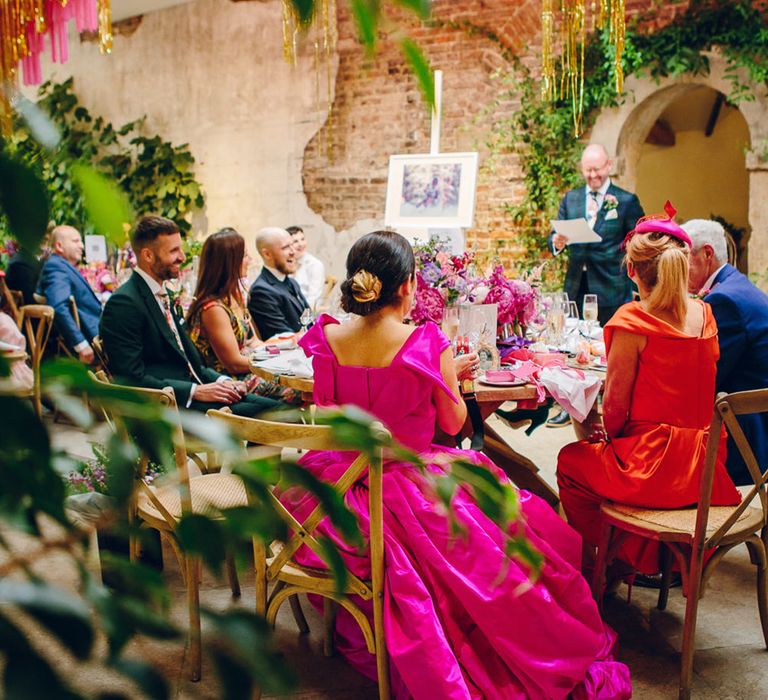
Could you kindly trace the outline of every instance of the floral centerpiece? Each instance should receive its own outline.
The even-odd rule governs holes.
[[[535,312],[541,275],[541,265],[520,279],[508,279],[501,265],[493,266],[485,275],[478,271],[475,253],[465,252],[460,255],[451,255],[445,242],[434,239],[427,243],[415,245],[417,288],[410,318],[418,325],[430,320],[440,325],[443,319],[446,307],[455,304],[497,304],[499,336],[502,340],[514,336],[522,338],[528,318]]]

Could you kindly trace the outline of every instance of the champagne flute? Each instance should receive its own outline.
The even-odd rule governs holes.
[[[591,338],[592,332],[598,319],[598,298],[596,294],[587,294],[584,296],[583,309],[583,319],[587,324],[588,332]]]
[[[314,320],[314,315],[311,309],[308,307],[303,310],[303,311],[300,317],[301,329],[302,334],[306,331],[308,327]]]

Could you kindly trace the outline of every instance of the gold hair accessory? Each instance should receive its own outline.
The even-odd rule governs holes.
[[[382,283],[377,276],[365,270],[360,270],[352,277],[352,284],[353,298],[360,303],[367,303],[375,301],[380,297],[382,287]]]

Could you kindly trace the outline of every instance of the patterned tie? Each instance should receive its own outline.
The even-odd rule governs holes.
[[[169,296],[166,290],[156,293],[163,307],[166,320],[178,347],[185,359],[191,375],[198,384],[204,384],[195,371],[186,353],[177,327],[174,321],[170,305]]]
[[[598,196],[598,191],[590,191],[587,201],[587,219],[590,226],[593,227],[599,210],[597,198]]]

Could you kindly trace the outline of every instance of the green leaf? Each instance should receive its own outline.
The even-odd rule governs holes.
[[[282,466],[285,483],[301,486],[318,500],[324,512],[347,542],[359,547],[363,547],[363,540],[358,522],[354,514],[347,508],[339,494],[333,486],[320,480],[300,465],[288,462],[284,462]]]
[[[420,18],[425,19],[429,18],[431,10],[431,0],[395,0],[396,3],[408,9],[417,14]]]
[[[200,555],[204,561],[215,573],[219,573],[226,554],[226,540],[221,523],[202,514],[188,514],[183,516],[178,525],[176,535],[183,550],[189,555]]]
[[[137,660],[120,658],[111,664],[113,668],[136,684],[146,696],[155,700],[166,700],[170,697],[169,686],[165,676],[148,663]]]
[[[36,250],[44,236],[49,219],[49,201],[44,185],[32,168],[25,164],[11,158],[3,151],[0,155],[0,204],[7,218],[12,234],[21,245],[29,250]]]
[[[380,6],[378,0],[349,0],[357,28],[358,37],[366,49],[366,53],[370,56],[374,53],[377,36],[377,30],[380,13]]]
[[[55,698],[59,700],[82,700],[83,696],[73,691],[64,682],[45,659],[30,647],[26,653],[13,653],[7,655],[4,673],[4,700],[29,700],[33,698]]]
[[[109,241],[118,246],[122,245],[125,237],[124,230],[124,224],[131,224],[134,218],[125,194],[121,191],[103,175],[90,166],[81,163],[72,166],[72,174],[82,193],[88,217],[97,233],[106,236]]]
[[[93,632],[90,619],[90,612],[81,599],[59,589],[42,582],[26,582],[7,580],[0,581],[0,602],[17,606],[33,617],[52,634],[79,659],[86,659],[90,653],[93,642]]]
[[[329,570],[333,573],[336,593],[343,596],[347,581],[347,569],[344,561],[336,545],[328,538],[324,536],[319,536],[318,541],[321,546],[324,560],[328,566]]]
[[[306,25],[310,24],[313,18],[315,9],[315,0],[290,0],[292,5],[296,12],[299,20],[301,24]]]
[[[427,59],[417,44],[408,38],[404,38],[399,41],[401,50],[406,61],[417,80],[425,101],[430,110],[433,110],[435,105],[435,93],[433,72]]]

